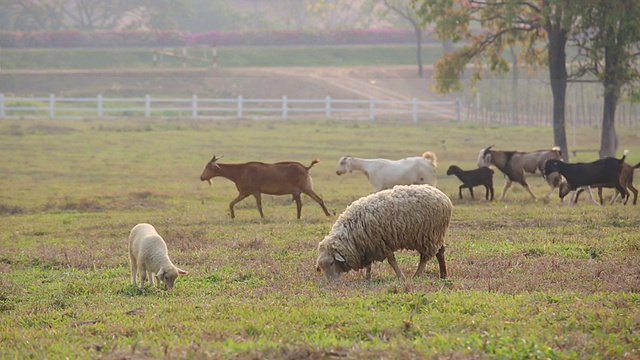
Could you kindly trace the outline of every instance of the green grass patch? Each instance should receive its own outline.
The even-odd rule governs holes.
[[[550,202],[533,202],[521,187],[514,185],[503,201],[486,202],[482,197],[457,199],[459,180],[444,174],[450,164],[474,168],[479,148],[494,144],[497,149],[531,150],[547,147],[553,134],[550,128],[503,127],[436,122],[402,123],[329,121],[211,121],[136,119],[121,120],[6,120],[0,126],[0,273],[0,357],[5,358],[362,358],[462,358],[518,359],[638,357],[640,320],[637,309],[640,304],[640,214],[637,206],[617,204],[598,207],[583,198],[577,206],[562,205],[554,193]],[[339,284],[330,284],[314,269],[318,243],[327,234],[338,215],[350,202],[373,191],[364,174],[335,175],[335,164],[341,156],[400,158],[420,154],[429,149],[438,155],[438,187],[451,197],[455,207],[447,240],[448,280],[439,280],[436,260],[429,261],[424,277],[399,281],[387,262],[374,264],[372,282],[365,281],[363,272],[346,273]],[[233,182],[216,177],[211,187],[198,179],[204,166],[214,153],[229,162],[294,160],[307,164],[317,157],[322,160],[311,169],[315,189],[334,215],[327,218],[317,204],[303,195],[302,219],[297,220],[295,206],[289,196],[263,196],[264,219],[260,219],[252,197],[236,205],[236,220],[229,217],[228,203],[238,194]],[[190,273],[178,279],[173,292],[167,292],[148,285],[142,290],[131,285],[126,239],[132,227],[141,221],[153,224],[167,242],[172,262]],[[619,129],[621,149],[630,149],[628,163],[640,162],[638,128]],[[397,253],[398,264],[409,276],[416,270],[418,254],[404,251]],[[540,177],[527,178],[534,193],[541,198],[549,189]],[[596,129],[580,128],[578,136],[585,142],[597,143],[600,135]],[[498,171],[494,179],[498,199],[504,181]]]

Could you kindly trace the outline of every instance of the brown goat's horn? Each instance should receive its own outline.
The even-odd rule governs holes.
[[[217,155],[213,155],[213,157],[211,161],[211,162],[215,162],[223,157],[225,155],[218,157],[215,156]]]

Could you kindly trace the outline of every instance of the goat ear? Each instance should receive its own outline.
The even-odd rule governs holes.
[[[179,275],[188,275],[188,272],[178,268],[176,268],[178,272]]]
[[[334,252],[334,258],[336,261],[345,262],[347,261],[340,255],[340,254],[336,252],[335,254]]]

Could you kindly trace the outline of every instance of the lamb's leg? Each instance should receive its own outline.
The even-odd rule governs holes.
[[[392,252],[387,255],[387,259],[390,265],[391,265],[399,279],[404,280],[405,278],[404,274],[402,272],[398,266],[394,255],[393,252]]]
[[[444,279],[445,278],[447,277],[447,270],[445,258],[445,249],[444,245],[443,245],[436,254],[436,257],[438,261],[440,274],[440,278]]]
[[[131,254],[130,253],[130,257],[131,277],[131,283],[133,286],[137,286],[137,265],[135,260]]]
[[[252,194],[246,194],[240,193],[229,205],[230,212],[231,216],[231,218],[235,218],[234,209],[234,205],[241,201],[250,195]]]
[[[463,198],[462,191],[464,187],[464,185],[460,185],[459,188],[459,199],[462,199]]]
[[[468,189],[469,187],[469,191],[472,199],[474,199],[473,187],[469,186]]]

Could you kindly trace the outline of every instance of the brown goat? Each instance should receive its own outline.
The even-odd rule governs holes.
[[[200,177],[201,181],[207,181],[211,186],[211,179],[215,177],[224,177],[234,182],[240,194],[229,204],[231,218],[235,218],[234,205],[252,194],[255,198],[260,217],[264,219],[261,200],[261,194],[278,195],[286,195],[291,194],[297,205],[297,218],[300,219],[302,206],[301,193],[308,195],[320,205],[326,215],[331,216],[322,199],[313,191],[311,178],[309,174],[310,168],[320,160],[316,159],[307,167],[298,162],[287,161],[270,164],[260,162],[232,163],[223,164],[216,161],[220,159],[215,156],[207,163]]]
[[[628,189],[632,192],[634,196],[633,201],[633,205],[637,205],[638,191],[633,185],[634,170],[640,168],[640,163],[633,166],[625,162],[622,165],[622,169],[620,175],[620,183],[623,187]],[[568,184],[564,180],[560,185],[559,195],[562,200],[570,191]],[[604,186],[597,186],[593,186],[598,188],[598,193],[601,206],[604,203],[602,195],[602,190]],[[579,194],[583,192],[586,188],[581,188],[577,190],[575,198],[574,203],[577,203],[578,198]],[[610,201],[612,205],[617,199],[619,192],[616,192]],[[629,199],[622,199],[625,204]]]

